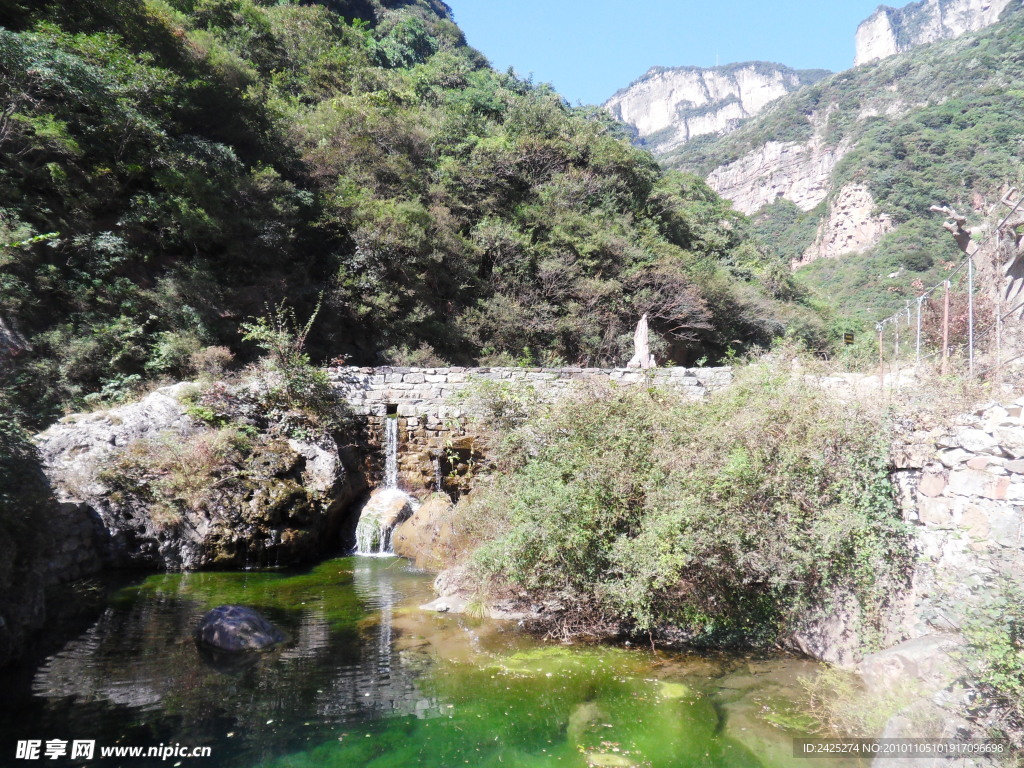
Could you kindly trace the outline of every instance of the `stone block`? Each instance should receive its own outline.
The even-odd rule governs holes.
[[[413,401],[400,403],[399,402],[397,410],[400,417],[415,417],[419,415],[420,410],[419,401]]]
[[[385,375],[385,383],[390,384],[401,383],[403,379],[403,374],[397,373],[389,373]]]
[[[429,383],[445,383],[448,379],[447,375],[437,374],[425,374],[425,381]]]
[[[910,444],[895,446],[892,457],[895,467],[899,469],[918,468],[922,468],[932,459],[934,451],[931,445],[918,443],[912,443]]]
[[[956,438],[959,446],[973,453],[981,453],[997,455],[1001,453],[999,442],[993,435],[979,429],[969,428],[964,428],[956,430]]]
[[[1003,451],[1004,451],[1015,459],[1024,458],[1024,429],[1009,427],[997,429],[995,435]]]
[[[985,472],[972,469],[964,469],[949,473],[948,489],[952,493],[963,496],[975,496],[993,499],[1004,499],[1009,483],[1008,478],[996,478]]]
[[[943,527],[952,527],[953,521],[953,510],[952,503],[946,499],[934,499],[925,497],[919,500],[918,509],[919,517],[921,524]]]
[[[968,505],[964,510],[961,516],[959,526],[974,538],[982,539],[988,537],[990,532],[989,517],[985,509],[975,505]]]
[[[418,372],[415,372],[404,375],[403,382],[409,384],[421,384],[425,383],[426,379],[424,374]]]
[[[988,519],[991,530],[989,535],[992,541],[1003,547],[1020,549],[1024,547],[1024,518],[1019,507],[1001,507],[989,512]]]
[[[922,495],[933,498],[940,496],[947,486],[947,481],[944,475],[940,473],[925,473],[921,478],[918,489]]]
[[[1005,469],[1012,473],[1017,474],[1024,474],[1024,460],[1016,460],[1006,462]]]

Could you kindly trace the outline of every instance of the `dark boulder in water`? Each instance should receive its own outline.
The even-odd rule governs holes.
[[[230,652],[258,651],[268,649],[287,641],[287,635],[255,610],[243,606],[231,605],[223,605],[209,611],[200,621],[196,631],[196,641],[204,646]]]

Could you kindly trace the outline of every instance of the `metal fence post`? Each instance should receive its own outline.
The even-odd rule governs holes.
[[[880,322],[877,326],[879,345],[879,353],[880,367],[879,372],[880,388],[884,396],[884,338],[883,340],[884,325]]]
[[[973,254],[968,254],[968,289],[969,311],[968,323],[969,337],[969,373],[972,378],[974,375],[975,359],[974,336],[975,327],[974,304],[974,275]]]
[[[949,307],[950,281],[946,280],[944,284],[945,289],[943,315],[943,334],[941,368],[941,374],[945,376],[948,372],[949,350]]]
[[[925,297],[922,295],[917,298],[916,348],[916,365],[919,366],[921,361],[921,343],[922,321],[922,305]]]

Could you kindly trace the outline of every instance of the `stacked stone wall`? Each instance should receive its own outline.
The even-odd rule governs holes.
[[[956,631],[975,616],[979,607],[992,596],[1003,579],[1024,580],[1024,397],[1006,406],[994,404],[958,418],[954,426],[916,432],[895,448],[896,479],[906,520],[914,527],[918,558],[913,591],[914,603],[908,632],[913,638],[931,633]]]
[[[458,394],[479,382],[495,382],[532,388],[541,399],[554,399],[573,388],[593,382],[631,386],[643,384],[675,389],[696,400],[731,383],[731,368],[662,368],[643,371],[635,369],[565,368],[485,368],[345,367],[327,369],[332,384],[357,415],[367,418],[370,443],[379,447],[385,418],[394,417],[399,419],[399,468],[402,488],[418,495],[441,488],[445,479],[455,477],[474,460],[477,445],[473,434],[467,434]]]

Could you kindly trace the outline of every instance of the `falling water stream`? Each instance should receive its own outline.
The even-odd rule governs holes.
[[[414,511],[419,502],[398,488],[398,468],[399,426],[397,417],[389,415],[384,419],[384,438],[383,442],[384,464],[383,485],[372,493],[360,513],[355,533],[356,543],[356,554],[376,556],[393,554],[392,536],[397,525]]]
[[[385,421],[385,435],[384,448],[385,460],[384,489],[391,490],[398,488],[398,463],[397,459],[398,441],[398,418],[390,415]]]

